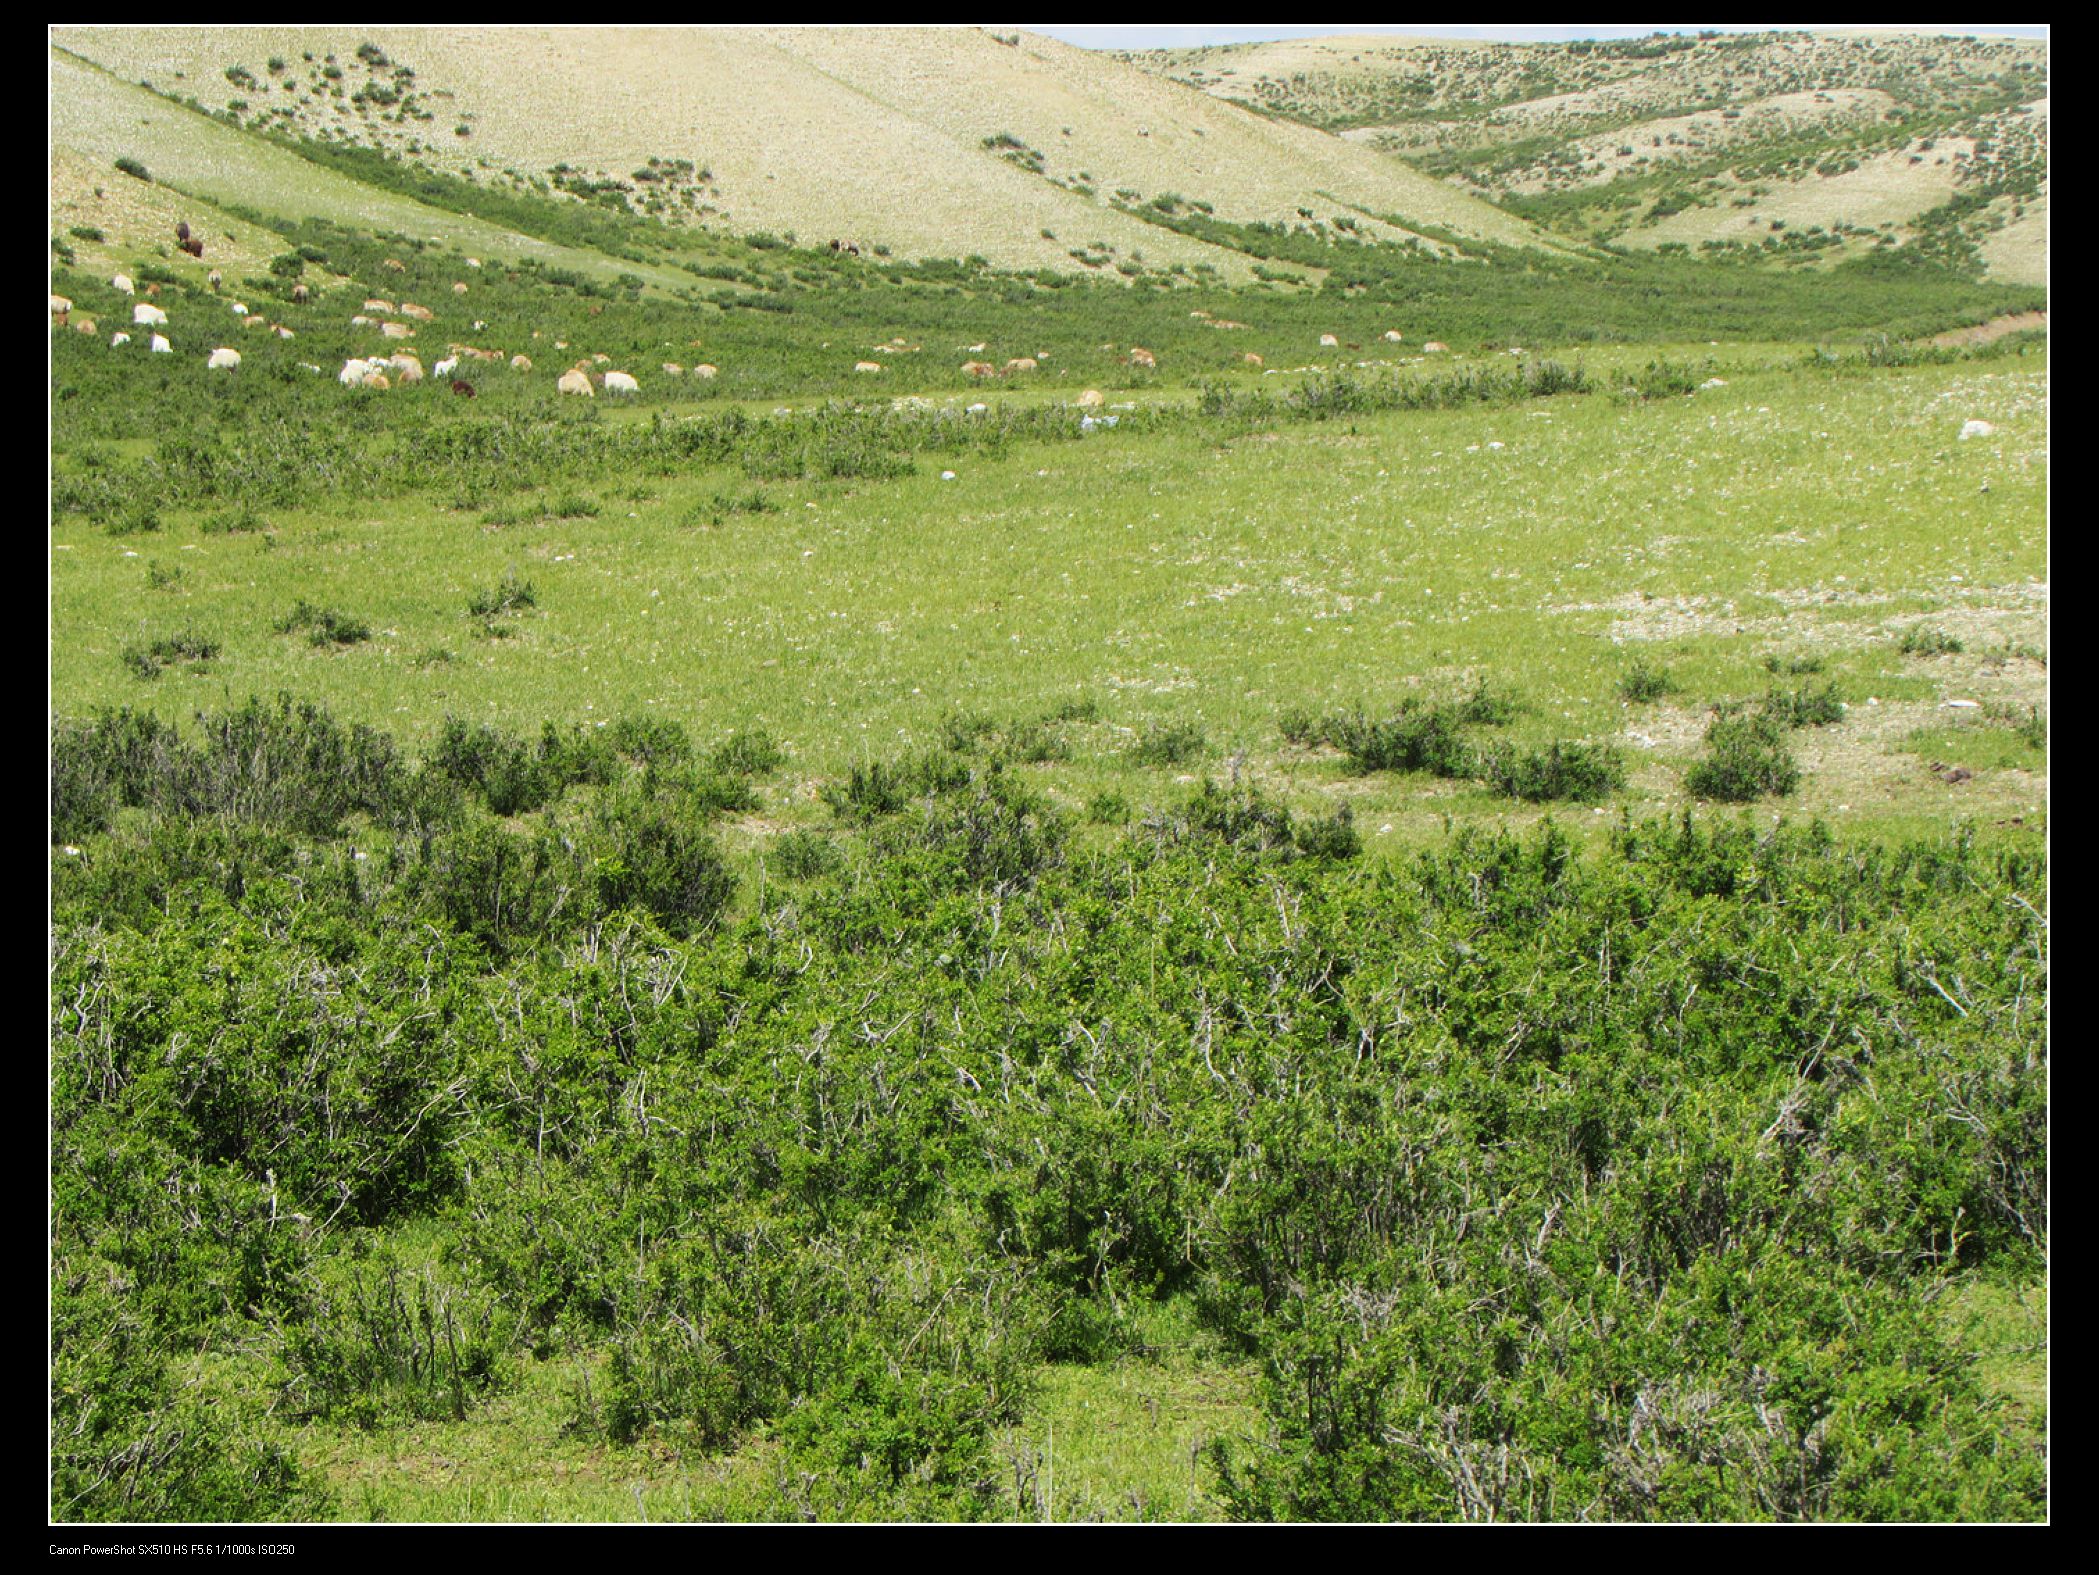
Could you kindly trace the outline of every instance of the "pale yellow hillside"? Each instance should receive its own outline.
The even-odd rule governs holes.
[[[1862,161],[1857,169],[1841,174],[1775,183],[1766,188],[1730,182],[1717,206],[1691,208],[1624,234],[1623,245],[1654,246],[1673,241],[1695,246],[1707,239],[1757,244],[1772,232],[1773,220],[1795,230],[1843,225],[1859,228],[1901,227],[1919,215],[1952,199],[1958,188],[1960,161],[1973,155],[1973,143],[1964,138],[1939,138],[1932,149],[1909,145]],[[1751,199],[1749,207],[1732,206],[1735,196]]]
[[[56,28],[54,40],[130,80],[146,79],[215,107],[259,96],[225,79],[229,65],[262,75],[266,58],[336,57],[353,83],[363,78],[354,50],[369,41],[415,71],[418,89],[443,96],[444,116],[471,125],[470,139],[454,140],[450,124],[414,128],[444,169],[472,168],[478,159],[537,175],[560,163],[621,178],[651,157],[687,159],[712,173],[709,219],[743,231],[792,231],[803,241],[853,237],[903,256],[980,254],[1006,266],[1071,266],[1070,249],[1100,243],[1153,265],[1206,262],[1236,277],[1247,259],[1118,213],[1107,205],[1118,189],[1211,202],[1221,218],[1288,221],[1362,211],[1517,245],[1537,240],[1531,226],[1364,149],[1303,126],[1280,125],[1117,60],[1026,34],[1012,48],[975,29],[537,29],[177,28],[125,31]],[[399,147],[406,133],[375,125],[340,101],[310,100],[265,85],[262,102],[295,111],[308,135],[333,125]],[[1042,153],[1041,174],[999,156],[983,142],[1004,133]]]

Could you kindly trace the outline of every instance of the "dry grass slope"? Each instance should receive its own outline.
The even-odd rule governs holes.
[[[371,41],[472,130],[467,140],[430,128],[434,163],[487,176],[476,161],[538,175],[559,164],[621,178],[652,156],[688,158],[711,173],[712,217],[740,231],[793,231],[804,241],[838,235],[886,246],[899,256],[982,255],[1003,266],[1071,266],[1070,248],[1097,241],[1153,263],[1208,263],[1234,279],[1248,271],[1244,257],[1145,224],[1107,206],[1116,190],[1205,200],[1227,220],[1295,220],[1303,208],[1327,218],[1354,208],[1451,233],[1512,244],[1540,243],[1535,227],[1391,161],[1310,127],[1273,122],[1112,58],[1026,34],[1012,47],[976,29],[526,29],[172,28],[142,32],[60,27],[54,39],[127,81],[148,80],[219,110],[237,98],[291,111],[301,131],[407,145],[410,131],[392,132],[339,97],[253,90],[224,76],[236,64],[261,77],[267,59],[335,58],[352,86],[365,73],[354,51]],[[1004,134],[1043,154],[1038,174],[984,146]]]

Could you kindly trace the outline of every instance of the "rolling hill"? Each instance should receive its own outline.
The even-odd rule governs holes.
[[[1172,269],[1241,279],[1250,265],[1238,251],[1147,223],[1144,206],[1165,196],[1232,225],[1345,221],[1359,234],[1447,254],[1474,244],[1553,245],[1529,222],[1378,153],[1313,127],[1267,118],[1114,58],[1023,33],[1000,38],[976,29],[524,29],[182,28],[127,30],[63,27],[52,31],[53,141],[103,160],[127,151],[202,191],[238,186],[250,206],[286,203],[283,181],[255,177],[268,137],[205,140],[194,128],[178,131],[166,96],[145,110],[86,76],[96,66],[116,85],[144,83],[193,107],[209,128],[375,148],[488,185],[619,201],[677,223],[850,240],[898,257],[979,255],[1002,267]],[[373,213],[371,223],[407,224],[405,215]],[[160,154],[163,138],[189,151]]]
[[[1916,32],[1742,34],[1528,45],[1344,37],[1126,54],[1120,58],[1264,113],[1342,134],[1533,220],[1571,240],[1725,253],[1743,248],[1827,257],[1919,241],[2014,283],[2045,279],[2048,45],[2028,40],[1934,37]]]

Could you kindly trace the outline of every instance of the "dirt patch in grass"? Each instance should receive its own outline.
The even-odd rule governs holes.
[[[2004,315],[1982,324],[1943,333],[1933,338],[1929,343],[1942,347],[1988,343],[2013,333],[2031,330],[2046,331],[2048,320],[2047,311],[2032,311]]]

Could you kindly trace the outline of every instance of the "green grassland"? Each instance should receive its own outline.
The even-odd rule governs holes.
[[[2047,1506],[2048,351],[2041,333],[1934,347],[1933,336],[2046,306],[1949,249],[1821,267],[1453,246],[1471,257],[1124,198],[1122,218],[1276,274],[1236,288],[1169,266],[1104,277],[922,258],[856,258],[519,188],[472,220],[477,188],[360,149],[295,147],[126,88],[165,123],[146,185],[78,152],[53,163],[53,285],[99,328],[51,338],[52,1518],[60,1521],[2035,1520]],[[407,348],[432,367],[455,342],[531,356],[380,391],[339,384],[342,360]],[[117,268],[159,285],[173,355],[110,345]],[[431,308],[405,343],[351,322],[369,296]],[[577,361],[633,373],[632,399],[555,392]],[[171,213],[211,238],[203,263],[169,250]],[[964,360],[1039,362],[985,382]],[[229,296],[295,337],[241,327]]]

